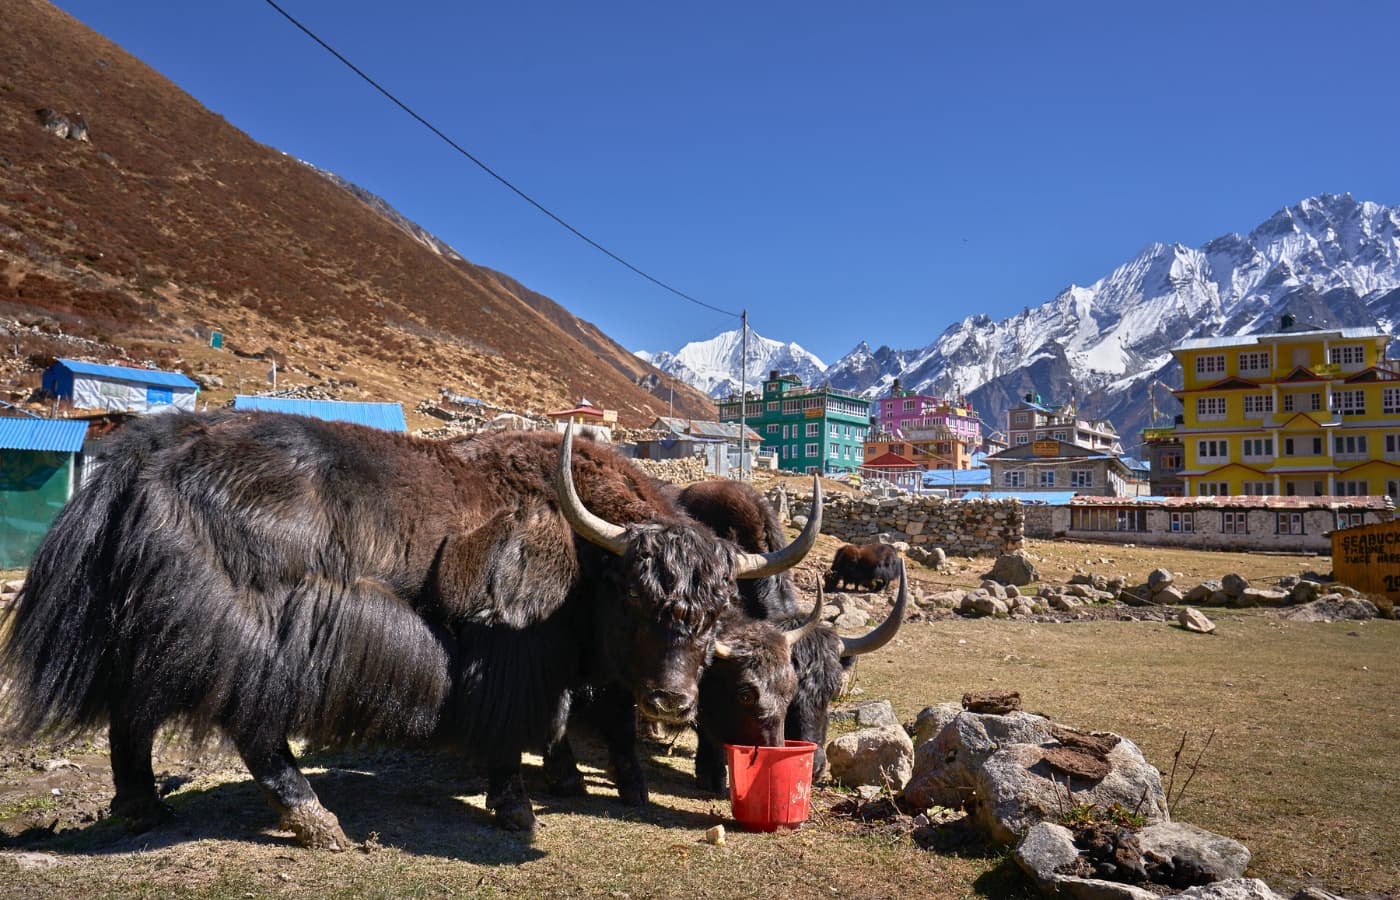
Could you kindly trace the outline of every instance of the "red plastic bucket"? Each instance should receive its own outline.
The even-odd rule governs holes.
[[[726,744],[732,810],[735,820],[748,831],[774,831],[780,828],[795,828],[808,818],[813,763],[816,744],[804,741],[787,740],[784,747],[762,747]]]

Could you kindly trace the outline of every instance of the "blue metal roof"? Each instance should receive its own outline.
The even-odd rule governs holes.
[[[990,485],[991,473],[989,468],[954,470],[932,470],[924,472],[922,476],[922,482],[925,487],[974,487]]]
[[[991,491],[983,492],[979,491],[968,495],[969,499],[1015,499],[1025,503],[1041,503],[1051,505],[1066,505],[1076,495],[1076,491]]]
[[[0,417],[0,449],[39,451],[52,451],[75,452],[81,450],[88,425],[85,421]]]
[[[344,421],[378,428],[389,431],[404,432],[408,431],[401,403],[335,401],[237,395],[234,399],[234,409],[268,411],[308,416],[330,421]]]
[[[59,358],[55,364],[62,366],[75,374],[88,375],[154,385],[198,389],[197,383],[180,373],[120,366],[95,364],[76,360]]]

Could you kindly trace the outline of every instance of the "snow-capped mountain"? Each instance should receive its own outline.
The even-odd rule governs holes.
[[[1291,312],[1302,326],[1377,326],[1393,332],[1400,323],[1400,209],[1328,193],[1279,211],[1247,235],[1227,234],[1196,249],[1179,244],[1153,244],[1090,286],[1069,286],[1047,302],[999,322],[978,314],[954,323],[921,350],[870,349],[864,342],[813,379],[872,397],[883,396],[896,376],[906,388],[937,395],[967,397],[992,431],[1005,428],[1005,410],[1026,393],[1038,393],[1050,403],[1075,402],[1083,415],[1112,420],[1131,453],[1137,446],[1139,429],[1151,423],[1149,393],[1155,380],[1178,387],[1182,380],[1169,351],[1187,338],[1277,331],[1283,311]],[[1159,424],[1179,409],[1165,391],[1157,389]]]
[[[741,358],[743,351],[741,331],[735,330],[723,333],[709,340],[687,344],[676,353],[637,351],[636,355],[665,372],[719,399],[739,392],[741,383]],[[816,356],[795,343],[783,343],[762,337],[750,330],[747,350],[748,362],[744,372],[743,384],[750,390],[758,389],[774,368],[785,374],[796,374],[807,385],[823,382],[826,365]]]

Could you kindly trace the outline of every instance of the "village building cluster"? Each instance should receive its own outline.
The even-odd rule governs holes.
[[[1172,392],[1183,406],[1170,427],[1153,424],[1142,431],[1141,459],[1126,455],[1113,423],[1081,414],[1074,400],[1059,405],[1031,393],[1007,411],[1002,429],[989,428],[969,401],[909,391],[896,379],[885,396],[872,399],[825,385],[805,386],[797,376],[772,370],[760,389],[718,402],[718,422],[659,416],[647,429],[620,429],[616,413],[582,398],[575,406],[532,417],[448,395],[427,411],[448,421],[433,437],[478,430],[573,426],[641,461],[683,463],[682,472],[734,478],[765,470],[820,474],[878,490],[927,498],[1018,501],[1026,507],[1026,535],[1242,549],[1324,550],[1329,531],[1391,520],[1400,488],[1400,361],[1385,358],[1391,336],[1375,328],[1304,328],[1285,315],[1276,333],[1188,340],[1171,351],[1182,370],[1182,387]],[[199,384],[178,373],[59,359],[43,374],[42,389],[69,413],[69,418],[42,418],[14,407],[0,417],[0,503],[4,504],[0,567],[21,567],[75,487],[92,474],[86,451],[127,418],[173,409],[194,409]],[[283,391],[270,396],[237,396],[234,408],[291,412],[405,432],[407,428],[401,405],[314,399]]]

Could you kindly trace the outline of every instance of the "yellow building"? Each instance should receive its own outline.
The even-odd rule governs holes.
[[[1386,495],[1400,498],[1400,361],[1384,357],[1391,336],[1371,327],[1297,331],[1287,315],[1280,333],[1189,340],[1171,351],[1183,369],[1184,388],[1174,393],[1183,401],[1183,413],[1173,432],[1184,446],[1182,476],[1186,496],[1237,495],[1340,496]]]

